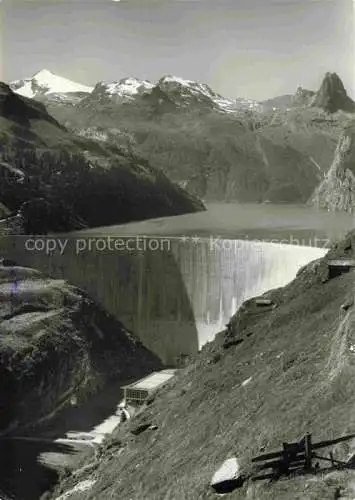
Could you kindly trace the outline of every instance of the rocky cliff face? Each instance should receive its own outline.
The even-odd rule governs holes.
[[[321,183],[316,189],[310,200],[310,204],[314,205],[320,208],[325,208],[331,211],[343,211],[352,212],[355,207],[355,129],[354,122],[345,128],[339,140],[331,167]]]
[[[0,264],[0,378],[0,433],[39,422],[69,403],[70,398],[75,395],[79,402],[96,391],[112,378],[121,381],[142,376],[161,367],[160,360],[143,347],[138,339],[119,322],[92,301],[85,293],[61,280],[50,279],[36,270],[17,266],[9,267]]]

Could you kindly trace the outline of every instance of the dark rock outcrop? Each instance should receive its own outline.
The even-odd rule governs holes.
[[[43,120],[52,125],[64,131],[67,129],[58,123],[53,117],[49,115],[44,105],[43,104],[27,98],[18,95],[13,92],[9,86],[2,82],[0,82],[0,116],[15,122],[16,124],[27,127],[30,126],[30,120]]]
[[[330,113],[334,113],[340,110],[351,113],[355,112],[355,102],[348,96],[342,81],[336,73],[327,72],[324,78],[320,88],[312,100],[311,105],[317,107],[321,108]]]

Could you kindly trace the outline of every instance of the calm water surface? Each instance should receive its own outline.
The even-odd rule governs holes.
[[[349,230],[355,228],[355,215],[344,213],[331,213],[311,207],[298,205],[211,203],[207,205],[207,211],[179,216],[159,218],[151,220],[120,225],[104,227],[81,231],[74,234],[101,235],[112,235],[187,236],[194,236],[205,237],[212,236],[233,239],[261,239],[265,241],[269,241],[310,246],[329,246],[330,241],[342,237]]]

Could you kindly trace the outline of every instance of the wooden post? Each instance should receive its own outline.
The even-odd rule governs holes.
[[[306,471],[310,471],[312,468],[312,449],[311,434],[309,433],[307,433],[305,437],[305,469]]]

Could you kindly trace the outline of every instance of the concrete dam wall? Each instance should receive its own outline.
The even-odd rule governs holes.
[[[49,252],[39,242],[44,239],[18,236],[1,240],[1,254],[16,261],[22,265],[35,268],[55,278],[63,278],[86,291],[129,329],[139,336],[143,343],[167,364],[175,364],[179,355],[194,354],[205,343],[213,339],[216,333],[221,330],[244,300],[268,290],[285,284],[294,278],[298,269],[312,260],[325,255],[324,249],[236,240],[221,240],[217,243],[210,238],[183,241],[179,238],[165,238],[167,244],[157,249],[122,249],[118,250],[93,246],[88,250],[78,252],[76,238],[68,236],[57,238],[63,241],[68,238],[64,251],[59,245]]]
[[[192,305],[198,336],[199,347],[212,340],[217,332],[221,330],[229,321],[231,317],[245,300],[263,293],[270,289],[283,286],[292,280],[300,268],[313,260],[324,256],[327,250],[314,247],[278,244],[250,241],[221,239],[217,244],[212,238],[206,238],[193,245],[174,245],[173,252],[182,275],[186,290]]]

